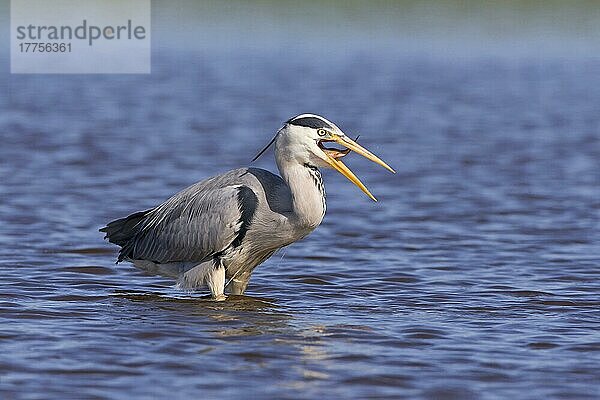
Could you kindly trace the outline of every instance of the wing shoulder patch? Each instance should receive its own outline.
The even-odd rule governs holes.
[[[258,198],[253,190],[247,186],[238,187],[237,199],[240,212],[239,225],[236,236],[230,246],[234,248],[240,246],[252,222],[258,206]]]

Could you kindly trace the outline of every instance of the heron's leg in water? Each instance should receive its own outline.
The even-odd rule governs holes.
[[[242,295],[245,291],[248,285],[250,278],[251,273],[247,272],[243,272],[245,273],[240,273],[234,277],[231,281],[230,286],[231,290],[231,294],[236,295]]]
[[[210,290],[212,297],[215,301],[222,301],[227,298],[224,293],[225,283],[225,269],[223,265],[219,263],[207,274],[206,279],[206,283]]]

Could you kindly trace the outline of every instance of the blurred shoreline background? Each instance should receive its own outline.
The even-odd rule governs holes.
[[[471,0],[463,1],[340,1],[334,0],[297,2],[289,1],[206,1],[178,0],[174,1],[152,1],[152,25],[154,54],[159,56],[166,52],[181,51],[191,53],[206,51],[239,52],[243,51],[263,53],[274,50],[286,57],[293,57],[296,52],[311,52],[316,56],[337,55],[364,51],[382,56],[408,56],[456,59],[479,57],[510,57],[527,58],[550,57],[580,57],[598,59],[600,52],[600,4],[596,1],[492,1],[484,2]],[[9,1],[5,0],[0,3],[0,48],[5,70],[8,53]]]
[[[572,56],[597,57],[600,52],[600,4],[595,1],[389,1],[309,1],[300,3],[291,1],[257,1],[197,2],[189,0],[177,2],[153,2],[155,50],[166,49],[199,50],[206,49],[238,50],[244,49],[262,52],[269,48],[277,48],[284,55],[292,55],[296,51],[306,51],[318,54],[343,53],[360,50],[392,55],[412,54],[433,57],[513,56],[532,58],[543,56],[565,57]]]

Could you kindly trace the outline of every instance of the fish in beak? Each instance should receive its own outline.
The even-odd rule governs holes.
[[[333,133],[328,139],[319,140],[318,145],[320,148],[327,156],[326,162],[333,168],[339,172],[357,186],[368,196],[374,201],[378,201],[376,199],[356,176],[341,160],[341,158],[348,154],[351,150],[374,162],[382,166],[394,174],[395,172],[392,168],[379,158],[350,138]],[[345,149],[341,150],[325,147],[324,143],[333,142],[345,147]]]

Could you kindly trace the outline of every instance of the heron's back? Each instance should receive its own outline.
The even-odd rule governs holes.
[[[160,263],[183,262],[201,262],[218,254],[233,246],[240,246],[248,233],[253,236],[262,233],[258,230],[266,221],[281,220],[285,219],[284,214],[291,211],[291,196],[288,187],[280,177],[266,170],[255,168],[241,168],[196,183],[184,189],[153,209],[134,213],[126,217],[111,222],[99,231],[106,232],[106,237],[110,242],[121,246],[118,261],[140,259]],[[273,243],[276,238],[266,242],[270,247],[277,248],[279,243]],[[263,233],[271,238],[273,231]],[[256,220],[258,226],[252,226]]]

